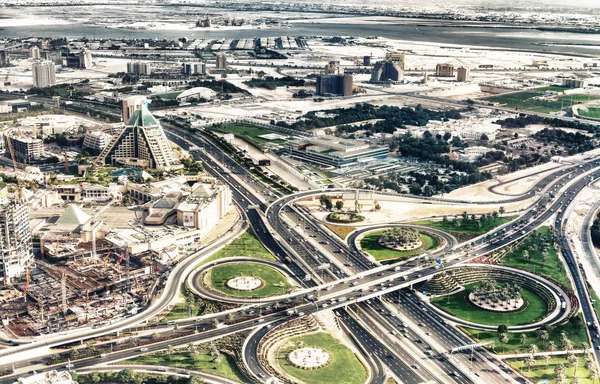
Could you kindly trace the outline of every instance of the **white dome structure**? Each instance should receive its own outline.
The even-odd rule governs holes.
[[[208,100],[212,98],[216,95],[216,92],[208,88],[204,87],[196,87],[183,91],[177,98],[178,101],[185,101],[194,98],[198,99],[202,98]]]

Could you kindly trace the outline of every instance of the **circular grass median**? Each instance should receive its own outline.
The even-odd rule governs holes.
[[[230,263],[216,266],[210,269],[206,281],[210,282],[210,288],[228,296],[237,297],[265,297],[283,294],[295,288],[283,274],[274,268],[256,263],[246,262],[239,263]],[[248,291],[234,289],[228,286],[227,282],[232,279],[238,277],[244,277],[251,276],[261,280],[264,283],[257,289]]]
[[[298,380],[308,384],[363,384],[367,377],[367,371],[363,365],[354,353],[337,339],[327,333],[319,332],[319,333],[302,336],[294,337],[284,342],[277,352],[277,362],[284,372]],[[330,362],[324,367],[311,370],[298,368],[294,367],[288,360],[289,354],[295,350],[303,347],[309,347],[321,349],[329,354]]]
[[[363,250],[371,255],[378,261],[391,260],[403,260],[421,254],[423,250],[435,250],[440,244],[440,240],[435,237],[419,231],[419,238],[423,245],[417,249],[405,251],[396,250],[384,246],[378,241],[385,231],[384,230],[367,233],[361,240],[360,244]]]
[[[447,296],[433,298],[431,302],[452,315],[464,320],[479,324],[496,326],[501,325],[513,326],[529,324],[542,320],[548,313],[548,305],[546,301],[536,293],[526,288],[522,288],[522,297],[525,303],[522,309],[512,312],[499,312],[489,311],[471,304],[468,299],[468,296],[474,289],[477,284],[472,284],[466,285],[464,290],[454,294]]]

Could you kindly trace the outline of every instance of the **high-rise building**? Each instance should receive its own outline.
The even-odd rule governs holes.
[[[29,210],[27,205],[15,201],[11,201],[7,204],[0,205],[0,278],[8,282],[10,279],[21,276],[33,261],[32,235],[29,221]]]
[[[453,77],[454,75],[454,68],[453,64],[446,63],[436,64],[436,76],[441,77]]]
[[[363,59],[363,65],[366,66],[370,66],[371,64],[371,56],[364,56]]]
[[[62,65],[63,59],[62,54],[60,50],[43,50],[45,51],[41,51],[40,55],[42,59],[46,60],[51,61],[56,65]]]
[[[151,64],[148,62],[137,61],[127,62],[127,72],[132,74],[141,75],[150,75],[151,73]]]
[[[5,50],[0,50],[0,67],[4,67],[9,65],[10,63],[8,52]]]
[[[216,56],[216,68],[219,69],[224,69],[227,67],[227,63],[226,56],[224,53],[218,53]]]
[[[147,102],[137,108],[123,130],[117,135],[113,139],[110,144],[106,146],[96,160],[99,164],[122,165],[163,170],[171,168],[175,164],[175,160],[170,145],[160,124],[147,108]]]
[[[346,74],[342,74],[338,75],[318,75],[316,81],[316,95],[332,95],[351,96],[353,93],[353,79],[352,75]]]
[[[379,82],[396,81],[400,81],[403,75],[403,71],[400,67],[398,63],[391,60],[386,60],[384,61],[378,61],[373,68],[371,72],[371,82]]]
[[[457,70],[457,81],[460,82],[468,82],[470,79],[470,68],[460,67]]]
[[[9,148],[7,141],[10,140],[14,155],[16,160],[21,163],[28,164],[40,160],[43,155],[43,141],[37,138],[25,137],[18,137],[6,135],[4,136],[5,148]]]
[[[40,59],[40,48],[34,45],[29,48],[30,58],[34,59],[35,60]]]
[[[182,73],[188,75],[202,74],[205,75],[206,73],[206,64],[204,63],[183,63],[182,66]]]
[[[56,83],[56,78],[55,76],[56,68],[54,63],[50,61],[37,61],[32,64],[33,87],[43,88],[57,84]]]
[[[91,51],[87,48],[84,48],[80,51],[79,56],[79,68],[84,69],[88,69],[92,68],[93,63],[92,62],[92,55]]]
[[[405,69],[405,53],[401,52],[387,52],[385,58],[385,60],[390,60],[397,64],[402,71],[406,70]]]
[[[136,109],[143,104],[147,102],[147,98],[144,96],[132,96],[122,100],[122,118],[124,123],[127,123],[131,118]]]

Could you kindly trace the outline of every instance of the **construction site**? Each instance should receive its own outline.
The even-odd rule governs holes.
[[[0,314],[7,338],[40,336],[45,333],[56,332],[79,326],[95,326],[110,323],[135,313],[147,305],[151,298],[160,288],[161,276],[166,267],[157,263],[151,253],[130,257],[128,250],[112,247],[107,241],[98,240],[99,250],[95,255],[91,243],[80,243],[78,248],[71,252],[60,253],[58,258],[51,254],[46,258],[36,260],[27,270],[25,276],[11,281],[5,285],[0,296]],[[42,247],[64,250],[67,244],[56,247],[54,244]]]

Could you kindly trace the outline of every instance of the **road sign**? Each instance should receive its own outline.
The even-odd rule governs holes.
[[[442,264],[442,260],[438,258],[437,260],[436,258],[436,264],[441,265]]]

